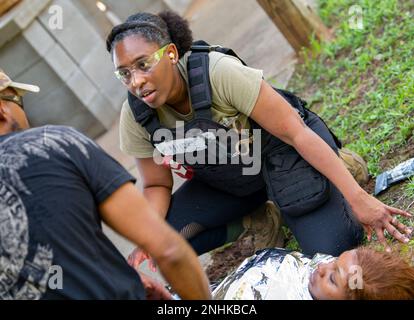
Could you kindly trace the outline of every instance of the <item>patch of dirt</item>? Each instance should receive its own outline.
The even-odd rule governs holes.
[[[397,208],[411,212],[413,212],[414,204],[414,199],[406,195],[404,189],[408,182],[407,181],[403,181],[391,187],[383,193],[378,196],[379,200],[387,204]],[[389,170],[393,168],[399,164],[409,159],[414,158],[414,137],[412,136],[407,140],[407,144],[402,147],[397,147],[382,158],[380,162],[380,167],[383,168],[383,172]],[[372,190],[373,193],[375,185],[375,179],[371,179],[365,187],[365,191]]]
[[[414,199],[406,195],[403,191],[404,187],[409,182],[401,182],[391,187],[385,192],[379,195],[378,198],[380,200],[384,203],[393,207],[413,213],[414,207]]]
[[[397,147],[388,153],[381,159],[379,163],[379,167],[382,168],[382,173],[393,168],[399,164],[414,157],[414,137],[412,136],[407,140],[407,144],[403,147]],[[404,187],[407,182],[401,182],[391,187],[383,193],[381,193],[378,197],[380,200],[389,205],[398,207],[405,210],[414,199],[405,196],[403,191]],[[370,177],[369,181],[361,187],[368,193],[373,194],[374,192],[376,180],[375,177]]]
[[[360,83],[360,85],[357,90],[356,97],[356,98],[351,101],[349,105],[350,107],[354,107],[359,105],[365,98],[365,95],[369,92],[375,91],[378,83],[378,79],[375,77],[374,72],[372,68],[369,68],[366,73],[362,75]],[[381,65],[379,61],[374,60],[371,65],[375,68],[379,67]]]
[[[400,163],[414,157],[414,138],[412,135],[407,141],[406,145],[403,147],[397,147],[395,148],[380,160],[379,165],[384,170],[386,170],[390,169],[394,167]]]
[[[361,186],[367,193],[372,194],[374,193],[375,185],[375,178],[374,178],[370,176],[370,177],[367,183],[366,184]]]
[[[244,259],[253,255],[255,251],[253,243],[253,235],[246,233],[245,235],[230,245],[225,247],[221,249],[218,249],[213,252],[211,257],[212,261],[208,267],[206,271],[208,277],[211,283],[216,283],[222,280],[230,273],[234,270],[242,263]]]
[[[313,84],[305,88],[304,89],[302,92],[298,93],[297,94],[303,99],[308,102],[312,101],[314,95],[317,91],[318,90],[318,86],[317,84]],[[317,100],[313,100],[312,107],[313,109],[313,104],[318,101]]]

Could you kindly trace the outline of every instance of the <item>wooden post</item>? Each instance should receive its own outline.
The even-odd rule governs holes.
[[[297,53],[304,47],[309,47],[310,43],[310,37],[314,32],[317,39],[327,41],[331,40],[331,35],[327,27],[323,23],[317,14],[307,5],[301,0],[256,0],[259,4],[282,33]]]
[[[0,0],[0,16],[2,15],[8,11],[19,2],[21,1],[19,0]]]

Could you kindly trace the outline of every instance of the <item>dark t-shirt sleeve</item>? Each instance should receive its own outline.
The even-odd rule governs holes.
[[[71,158],[75,165],[75,166],[80,172],[95,198],[98,205],[104,201],[119,188],[127,182],[131,182],[135,183],[136,179],[130,174],[114,159],[106,153],[103,149],[90,139],[75,130],[71,129],[78,135],[79,141],[81,141],[85,147],[84,149],[74,148],[72,150]]]

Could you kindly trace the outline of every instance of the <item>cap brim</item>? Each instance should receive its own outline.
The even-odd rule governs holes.
[[[10,87],[15,88],[21,96],[27,92],[39,93],[40,89],[39,87],[34,85],[26,84],[15,82],[11,82],[9,86]]]

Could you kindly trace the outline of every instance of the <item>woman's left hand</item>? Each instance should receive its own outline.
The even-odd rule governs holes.
[[[354,214],[363,226],[367,234],[368,240],[371,240],[373,232],[375,232],[379,241],[387,247],[386,239],[384,235],[385,229],[394,238],[402,242],[407,243],[412,232],[410,228],[399,222],[396,216],[399,215],[407,217],[412,217],[411,213],[385,205],[380,201],[367,193],[364,192],[355,200],[350,203]]]

